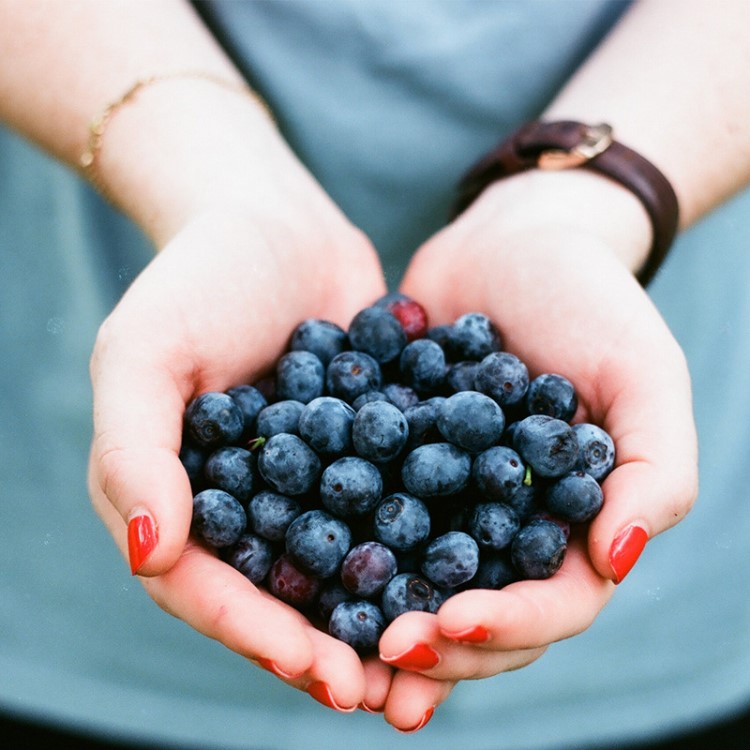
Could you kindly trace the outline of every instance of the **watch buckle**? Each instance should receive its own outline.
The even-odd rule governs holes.
[[[587,127],[579,143],[569,150],[559,149],[551,149],[541,152],[538,157],[537,164],[538,168],[545,170],[560,170],[579,167],[605,151],[613,142],[612,128],[607,124],[604,123]]]

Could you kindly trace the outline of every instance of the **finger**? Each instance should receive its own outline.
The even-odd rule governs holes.
[[[386,703],[394,674],[394,670],[379,659],[377,654],[364,659],[363,664],[366,685],[364,697],[359,707],[370,713],[384,713]]]
[[[190,542],[176,564],[162,576],[142,579],[146,590],[162,609],[185,622],[204,635],[218,641],[233,651],[257,662],[284,679],[290,680],[297,679],[312,669],[315,657],[314,646],[308,633],[311,627],[299,613],[255,587],[247,578],[200,545]]]
[[[89,487],[93,504],[120,548],[131,562],[131,572],[146,575],[155,575],[166,571],[176,562],[187,540],[192,516],[192,492],[187,474],[179,458],[185,400],[173,378],[163,370],[130,359],[119,345],[104,346],[92,360],[92,377],[94,384],[94,427],[89,474]],[[110,505],[117,511],[117,515],[106,512]]]
[[[463,592],[447,600],[441,607],[437,615],[438,627],[441,634],[450,640],[471,644],[482,651],[499,651],[536,649],[577,634],[589,627],[615,590],[612,582],[600,576],[591,566],[583,539],[576,539],[570,544],[562,567],[551,577],[545,580],[527,580],[513,583],[498,591],[478,590]]]
[[[616,467],[603,483],[604,505],[590,526],[589,545],[593,564],[601,575],[619,583],[633,567],[648,540],[682,520],[695,503],[698,486],[697,438],[692,412],[689,374],[682,355],[675,345],[666,344],[659,353],[651,353],[647,366],[649,377],[643,378],[644,360],[626,361],[621,357],[605,362],[599,373],[598,382],[608,382],[611,391],[616,394],[609,404],[597,404],[595,399],[591,401],[594,418],[598,418],[614,439],[616,450]]]
[[[385,720],[401,733],[414,733],[424,728],[431,719],[437,707],[447,699],[455,683],[450,682],[434,680],[417,673],[400,671],[395,674],[385,708]]]
[[[350,646],[311,626],[308,634],[314,650],[314,661],[306,676],[306,682],[300,686],[316,700],[331,709],[346,713],[354,711],[362,704],[366,693],[365,672],[360,658]]]
[[[433,679],[452,681],[470,679],[481,679],[504,672],[515,670],[527,665],[541,656],[545,648],[517,649],[483,649],[445,637],[440,630],[438,617],[431,614],[413,612],[396,619],[381,638],[381,659],[392,666],[408,671],[418,672]]]

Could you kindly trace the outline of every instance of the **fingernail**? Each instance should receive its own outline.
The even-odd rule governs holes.
[[[158,542],[158,536],[155,525],[151,517],[145,514],[140,514],[131,518],[128,524],[128,550],[131,574],[135,576]]]
[[[455,641],[478,644],[487,642],[491,639],[491,635],[485,626],[477,625],[461,631],[455,632],[449,632],[441,630],[441,632],[445,637]]]
[[[614,540],[610,550],[609,560],[614,576],[614,583],[620,583],[630,571],[640,556],[648,540],[648,534],[642,527],[634,524],[625,528]]]
[[[328,685],[322,681],[317,681],[312,683],[306,688],[309,695],[322,704],[336,711],[349,713],[355,711],[358,706],[348,707],[343,707],[337,704]]]
[[[370,708],[364,701],[359,704],[359,708],[364,711],[371,714],[380,714],[384,712],[384,709],[376,709]]]
[[[414,733],[420,730],[429,722],[433,715],[435,710],[434,706],[428,709],[423,716],[419,723],[414,727],[410,729],[398,729],[398,731],[404,734],[409,734]]]
[[[435,667],[440,661],[440,654],[428,645],[423,643],[418,643],[405,651],[393,657],[388,657],[380,656],[381,660],[392,666],[402,669],[422,671]]]
[[[258,658],[257,661],[259,665],[279,678],[292,680],[300,677],[304,672],[297,674],[288,673],[278,667],[278,665],[272,660],[265,658]]]

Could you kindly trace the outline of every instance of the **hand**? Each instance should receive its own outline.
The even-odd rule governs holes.
[[[636,215],[630,236],[617,223],[631,211],[626,199],[621,213],[619,190],[597,176],[541,178],[490,187],[465,214],[425,244],[414,258],[401,290],[426,304],[432,324],[450,321],[471,309],[486,312],[502,329],[505,349],[518,355],[534,374],[560,372],[576,384],[580,405],[575,421],[596,421],[614,437],[617,453],[617,467],[604,482],[605,506],[586,532],[574,532],[563,567],[550,580],[517,582],[497,592],[469,591],[450,598],[436,615],[410,613],[393,622],[380,641],[381,658],[414,674],[399,672],[394,678],[386,708],[386,720],[404,722],[402,698],[407,681],[411,692],[412,720],[434,704],[437,683],[446,691],[455,680],[481,678],[526,665],[539,657],[550,644],[580,632],[590,626],[649,539],[678,522],[689,511],[697,491],[695,430],[692,415],[689,379],[684,357],[660,315],[620,258],[641,258],[649,239]],[[579,197],[561,195],[557,187],[579,190]],[[566,205],[559,215],[551,201]]]
[[[94,396],[94,433],[90,465],[90,489],[93,503],[125,557],[128,553],[127,522],[149,519],[159,540],[137,570],[147,591],[164,610],[250,660],[260,663],[289,683],[333,707],[352,708],[369,699],[369,705],[380,705],[389,685],[391,669],[376,660],[365,666],[351,648],[314,628],[299,613],[252,585],[247,579],[189,536],[193,496],[179,457],[183,412],[188,401],[198,393],[250,382],[269,369],[282,352],[295,325],[307,317],[322,317],[346,326],[354,313],[384,292],[382,274],[372,246],[322,195],[311,190],[305,202],[289,206],[288,221],[257,214],[251,206],[207,210],[185,223],[137,279],[102,326],[91,361]]]

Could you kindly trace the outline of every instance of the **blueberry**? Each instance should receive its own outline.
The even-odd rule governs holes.
[[[570,471],[576,466],[579,456],[578,444],[573,428],[564,421],[545,415],[530,415],[518,423],[513,439],[514,447],[525,462],[531,465],[534,472],[543,477],[550,478],[559,477]]]
[[[431,340],[440,345],[447,357],[451,352],[452,346],[453,326],[450,324],[443,324],[428,328],[425,338]]]
[[[480,561],[476,575],[466,584],[465,589],[483,589],[498,590],[518,580],[518,575],[509,559],[503,553],[497,554],[484,554],[480,557]]]
[[[389,310],[397,319],[404,330],[408,342],[425,337],[428,325],[427,314],[423,306],[408,296],[398,292],[394,292],[385,295],[376,301],[375,305]]]
[[[348,348],[348,338],[346,332],[339,326],[332,322],[318,319],[307,319],[298,325],[293,332],[290,341],[290,350],[295,351],[309,351],[316,355],[325,367],[334,356]]]
[[[242,412],[244,421],[243,438],[247,439],[254,435],[256,431],[256,422],[258,415],[263,408],[268,405],[268,401],[262,392],[254,386],[250,385],[242,385],[229,389],[227,393],[235,402]]]
[[[304,610],[314,604],[319,594],[321,587],[321,582],[319,578],[299,567],[288,554],[281,554],[273,564],[266,579],[269,591],[277,598],[297,609]]]
[[[509,407],[519,404],[525,399],[529,385],[529,374],[526,365],[516,356],[508,352],[493,352],[481,360],[475,374],[475,389],[491,397],[502,407]]]
[[[262,490],[253,496],[247,506],[248,525],[255,533],[272,542],[280,542],[284,540],[288,526],[302,511],[301,505],[296,499],[268,490]]]
[[[371,355],[380,365],[396,360],[407,342],[406,333],[396,317],[387,308],[376,306],[361,309],[351,321],[348,331],[349,340],[353,349]]]
[[[469,581],[476,574],[479,563],[479,548],[475,540],[467,533],[460,531],[451,531],[432,540],[425,549],[421,569],[423,574],[436,585],[445,588],[454,588]]]
[[[366,403],[373,401],[387,401],[389,400],[385,393],[381,390],[373,390],[362,394],[355,398],[351,405],[354,410],[357,411]]]
[[[520,519],[525,520],[538,510],[543,487],[543,480],[535,480],[529,468],[530,482],[525,481],[517,491],[505,502],[516,512]]]
[[[347,554],[341,566],[341,580],[346,589],[358,596],[364,598],[370,598],[380,593],[386,585],[397,573],[397,560],[392,550],[384,544],[374,541],[367,541],[354,546]]]
[[[403,413],[393,404],[383,401],[373,401],[362,406],[354,418],[352,429],[352,443],[357,454],[365,459],[378,463],[388,462],[396,458],[405,446],[408,436],[408,423]]]
[[[254,584],[260,584],[266,577],[274,560],[273,549],[269,541],[255,534],[247,533],[241,536],[238,541],[224,552],[223,559],[240,572]]]
[[[284,495],[296,496],[308,493],[319,481],[321,470],[321,462],[316,453],[298,436],[285,433],[280,433],[269,438],[261,449],[258,460],[259,471],[264,480],[276,491]]]
[[[524,414],[520,419],[515,419],[508,421],[506,419],[506,427],[501,440],[501,445],[506,445],[504,446],[513,448],[514,435],[520,423],[524,417],[529,415]]]
[[[201,487],[204,479],[204,465],[207,458],[210,454],[210,450],[196,445],[186,436],[181,445],[179,454],[179,458],[187,474],[191,484],[195,488]]]
[[[215,392],[208,392],[198,396],[188,404],[185,414],[186,428],[194,442],[203,447],[215,447],[237,442],[241,436],[244,428],[244,418],[241,409],[232,398],[225,393]]]
[[[382,391],[387,400],[402,412],[419,402],[420,398],[414,389],[410,386],[398,383],[388,383],[382,387]]]
[[[353,351],[345,351],[333,357],[326,370],[326,384],[328,395],[338,397],[351,404],[359,396],[369,391],[380,389],[382,382],[382,374],[380,366],[377,361],[365,352]]]
[[[528,414],[545,414],[569,422],[573,417],[577,409],[578,403],[576,391],[572,383],[563,376],[551,373],[545,373],[533,379],[529,384],[526,399]]]
[[[477,370],[479,366],[479,362],[475,361],[463,361],[456,362],[448,366],[445,379],[448,389],[452,392],[475,390],[475,379]]]
[[[254,386],[261,394],[265,398],[267,403],[271,403],[276,400],[276,381],[275,374],[269,374],[253,382]]]
[[[400,372],[404,381],[419,393],[431,393],[436,391],[444,384],[446,373],[446,361],[445,354],[441,346],[434,341],[425,338],[415,340],[405,346],[401,353],[399,361]]]
[[[429,538],[430,530],[430,514],[425,504],[417,498],[402,492],[394,493],[383,499],[375,509],[373,521],[373,529],[375,538],[396,552],[406,552],[416,548]]]
[[[247,450],[236,446],[227,446],[218,449],[210,454],[205,463],[204,472],[206,480],[214,487],[224,490],[232,495],[242,503],[247,503],[251,497],[256,483],[256,470],[257,460],[254,454]]]
[[[323,394],[325,385],[325,367],[319,358],[311,352],[303,351],[292,351],[283,355],[278,361],[276,371],[276,394],[278,400],[295,400],[306,404]]]
[[[559,525],[551,521],[539,519],[531,521],[516,534],[512,544],[511,551],[513,564],[524,579],[546,579],[553,575],[562,566],[567,548],[565,533]]]
[[[597,425],[587,423],[575,424],[573,428],[579,449],[579,458],[577,467],[594,477],[600,483],[613,469],[615,462],[615,449],[613,440],[607,432]]]
[[[345,518],[364,515],[372,510],[381,499],[383,490],[383,481],[381,473],[376,466],[364,459],[354,456],[344,456],[333,462],[323,470],[320,482],[320,497],[323,507],[335,515]]]
[[[493,446],[479,454],[474,460],[472,467],[472,480],[482,496],[486,500],[512,504],[513,497],[522,489],[526,473],[524,464],[517,452],[506,446]]]
[[[299,434],[317,453],[327,456],[341,456],[352,448],[352,426],[355,415],[354,409],[343,400],[328,396],[321,396],[314,399],[305,406],[300,416],[298,426]]]
[[[424,498],[446,496],[458,493],[466,486],[471,470],[471,459],[468,453],[450,443],[442,442],[425,444],[416,448],[407,455],[402,466],[401,475],[404,486],[409,493]]]
[[[528,518],[526,524],[540,520],[551,522],[557,525],[561,530],[566,541],[570,540],[571,526],[570,522],[544,509],[539,509]]]
[[[384,589],[381,599],[381,608],[388,622],[393,621],[400,615],[410,611],[418,611],[431,613],[435,614],[446,598],[446,594],[423,576],[416,573],[400,573],[393,578]]]
[[[351,545],[351,532],[346,523],[322,510],[310,510],[301,514],[289,525],[286,535],[286,551],[299,566],[322,579],[336,574]]]
[[[332,636],[346,643],[360,653],[371,651],[376,647],[386,624],[385,617],[380,608],[372,602],[363,600],[341,602],[332,612],[329,621],[328,629]]]
[[[345,588],[341,581],[335,578],[325,580],[322,585],[317,600],[317,611],[320,617],[327,623],[333,611],[339,603],[346,601],[353,601],[355,597],[352,593]]]
[[[603,493],[601,487],[594,477],[582,471],[573,471],[556,480],[546,491],[546,506],[551,513],[573,523],[579,523],[589,521],[597,515],[603,505]]]
[[[453,361],[466,360],[481,360],[488,355],[501,349],[501,336],[496,326],[487,316],[481,313],[476,312],[465,314],[456,319],[452,326],[449,339],[449,345]]]
[[[444,440],[437,427],[437,419],[446,397],[436,396],[420,402],[409,408],[404,412],[409,428],[409,435],[406,448],[411,449],[429,442],[436,442]]]
[[[246,512],[238,500],[228,493],[222,490],[214,488],[210,488],[201,491],[193,497],[192,531],[210,545],[216,548],[228,547],[236,543],[245,531],[247,523]]]
[[[479,503],[473,508],[468,521],[467,530],[482,550],[499,551],[508,548],[520,527],[520,520],[518,514],[510,507],[501,503],[491,502],[493,503]]]
[[[256,430],[258,435],[267,438],[280,433],[299,434],[299,420],[305,405],[301,402],[296,400],[281,400],[268,405],[259,412],[256,423]]]
[[[438,418],[437,425],[440,432],[447,441],[471,453],[478,453],[491,447],[499,441],[505,426],[505,419],[502,409],[492,398],[476,391],[463,391],[452,395],[443,402]]]

